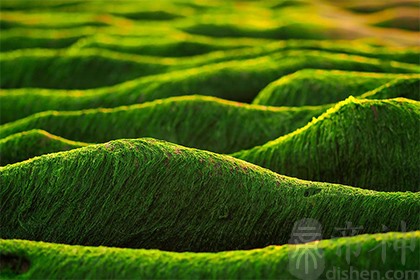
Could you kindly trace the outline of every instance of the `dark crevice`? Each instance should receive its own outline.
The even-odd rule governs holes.
[[[30,267],[30,263],[29,259],[23,256],[21,256],[13,254],[7,254],[1,253],[0,256],[0,272],[3,273],[9,272],[16,274],[22,274],[28,271]]]

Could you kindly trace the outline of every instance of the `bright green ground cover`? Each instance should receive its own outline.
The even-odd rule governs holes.
[[[45,131],[35,129],[33,130],[17,133],[5,138],[0,139],[0,165],[3,166],[9,164],[14,163],[45,154],[68,150],[85,146],[86,144],[84,143],[72,141],[53,135]]]
[[[37,50],[29,49],[4,53],[0,54],[1,71],[0,84],[2,88],[31,87],[78,89],[93,88],[112,85],[137,78],[190,68],[197,73],[201,69],[193,70],[204,65],[210,68],[217,58],[205,55],[192,60],[185,58],[159,58],[144,56],[138,56],[97,49],[89,49],[83,50],[71,49],[67,51],[41,49]],[[396,62],[382,62],[377,59],[322,52],[306,50],[290,50],[275,53],[264,59],[270,58],[260,67],[270,67],[270,63],[279,64],[277,72],[288,71],[287,74],[303,68],[293,69],[298,67],[326,69],[334,69],[383,72],[418,73],[420,69],[419,65]],[[220,60],[226,64],[216,64],[212,67],[227,66],[230,71],[244,64],[252,64],[259,59],[252,58],[248,60],[244,59],[240,62],[228,61],[231,57],[228,56]],[[303,59],[311,59],[301,66]]]
[[[341,102],[304,127],[284,136],[260,146],[233,154],[234,156],[270,169],[278,173],[310,180],[341,183],[364,188],[370,188],[385,191],[419,191],[419,174],[416,170],[420,164],[420,149],[415,139],[419,138],[420,102],[402,98],[385,100],[359,100],[350,98],[345,101]]]
[[[0,248],[3,257],[1,261],[0,275],[6,279],[62,278],[64,274],[66,278],[81,279],[101,278],[112,279],[150,279],[154,278],[165,279],[219,279],[223,278],[236,279],[240,278],[255,279],[293,279],[297,276],[290,273],[289,266],[293,264],[304,249],[322,252],[317,262],[320,266],[320,279],[333,276],[337,277],[332,268],[339,268],[343,271],[349,270],[351,266],[358,271],[377,271],[381,276],[391,270],[401,271],[402,259],[405,258],[404,270],[413,274],[406,274],[407,277],[417,277],[414,273],[418,272],[418,258],[420,242],[420,232],[376,234],[326,240],[306,245],[297,245],[271,246],[266,248],[244,251],[231,251],[216,253],[177,253],[154,250],[72,246],[58,244],[18,240],[0,240]],[[350,251],[351,265],[346,262],[345,258],[338,257],[338,252],[345,254]],[[383,248],[384,244],[388,248],[382,261]],[[393,276],[399,277],[399,274],[387,274]],[[351,254],[358,251],[357,256]],[[407,246],[406,250],[400,248]]]
[[[33,129],[42,129],[65,138],[84,142],[99,143],[122,138],[131,138],[150,137],[164,140],[179,144],[221,153],[231,153],[266,143],[305,125],[314,117],[319,116],[332,105],[297,107],[269,107],[233,102],[212,97],[198,96],[186,96],[158,100],[141,104],[108,109],[93,109],[81,111],[65,112],[50,111],[39,113],[17,121],[5,124],[0,126],[0,139],[15,133]]]
[[[415,100],[420,100],[420,75],[416,74],[409,75],[399,74],[368,73],[331,70],[325,70],[305,69],[283,77],[271,83],[259,93],[252,103],[256,104],[274,106],[295,106],[316,105],[334,103],[343,100],[352,95],[358,97],[375,99],[403,97]],[[375,93],[366,93],[375,90]],[[388,89],[392,84],[392,90]]]
[[[2,201],[0,237],[7,239],[13,238],[82,245],[100,245],[139,248],[155,248],[174,251],[213,251],[256,248],[288,242],[294,222],[303,218],[314,218],[322,224],[324,236],[334,236],[337,227],[344,227],[346,220],[363,227],[362,233],[381,232],[384,224],[392,231],[400,230],[401,221],[407,222],[407,230],[419,230],[418,215],[420,208],[420,194],[409,192],[379,192],[326,183],[309,182],[282,176],[257,166],[227,156],[187,148],[166,142],[149,139],[134,140],[118,140],[99,145],[91,145],[84,148],[37,157],[30,160],[0,168],[2,183],[0,197]]]
[[[37,112],[49,110],[76,110],[100,107],[113,107],[138,103],[174,96],[189,95],[199,93],[203,95],[215,96],[231,100],[248,102],[253,100],[260,90],[272,81],[284,75],[306,68],[315,68],[353,70],[380,72],[416,73],[420,71],[418,66],[395,62],[385,62],[375,59],[339,54],[333,54],[314,51],[303,52],[299,51],[290,51],[290,52],[254,59],[238,61],[233,61],[207,65],[195,68],[187,69],[164,74],[145,77],[110,87],[83,91],[77,91],[38,89],[26,89],[4,90],[0,91],[0,110],[2,123],[15,120]],[[19,76],[21,80],[25,76]]]
[[[390,271],[418,273],[420,240],[419,232],[376,234],[385,231],[420,230],[419,147],[419,84],[420,60],[417,4],[410,0],[370,1],[345,0],[337,2],[275,0],[259,1],[220,1],[162,0],[158,1],[2,0],[0,6],[0,136],[0,163],[9,165],[0,168],[0,239],[0,278],[11,278],[147,278],[211,278],[290,279],[296,277],[289,265],[291,254],[297,247],[288,245],[265,247],[290,242],[294,223],[302,218],[315,218],[321,223],[323,237],[341,236],[340,228],[352,225],[362,228],[351,234],[370,234],[311,243],[326,254],[322,280],[331,268],[378,271],[383,274]],[[188,148],[149,138],[119,140],[97,145],[92,142],[145,136],[163,139],[189,146],[233,155],[300,179],[287,177],[233,157]],[[68,246],[57,243],[129,247],[143,249]],[[280,106],[306,106],[277,108],[244,104],[225,100]],[[395,278],[417,279],[419,274],[406,274]],[[324,112],[350,95],[364,100],[349,99]],[[153,250],[148,248],[191,252],[176,253]],[[12,238],[57,242],[51,243],[17,240]],[[213,252],[249,248],[245,251]],[[320,117],[303,126],[313,117]]]

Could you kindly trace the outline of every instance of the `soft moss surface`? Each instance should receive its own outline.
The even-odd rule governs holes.
[[[383,279],[419,279],[420,229],[420,146],[420,58],[418,2],[411,0],[338,1],[282,0],[247,1],[199,0],[127,0],[115,1],[53,0],[2,0],[0,4],[0,270],[0,279]],[[315,257],[315,271],[303,272]],[[311,222],[297,225],[305,219],[320,223],[315,229]],[[287,244],[315,240],[319,241],[298,245]]]
[[[88,144],[68,140],[51,134],[42,130],[35,129],[33,130],[27,131],[14,134],[0,140],[0,165],[4,166],[5,165],[25,160],[37,156],[45,154],[68,150],[85,146]]]
[[[372,233],[381,232],[385,224],[390,231],[399,231],[401,222],[405,220],[408,230],[419,230],[418,215],[420,208],[420,193],[402,192],[379,192],[325,183],[309,182],[282,176],[265,169],[231,157],[188,148],[152,139],[118,140],[98,145],[37,157],[30,160],[0,168],[2,182],[1,195],[0,237],[7,239],[13,238],[82,245],[100,245],[137,248],[152,248],[175,251],[214,251],[255,248],[288,242],[295,221],[305,218],[317,219],[322,226],[323,237],[330,237],[336,234],[336,228],[345,226],[346,220],[364,228],[358,233]]]
[[[103,86],[109,86],[139,77],[160,73],[166,71],[170,65],[161,61],[157,62],[150,58],[146,58],[142,57],[137,59],[125,55],[102,50],[97,51],[93,50],[87,50],[82,52],[45,50],[21,50],[0,54],[1,73],[0,84],[2,88],[31,87],[57,88],[64,89],[78,89],[93,88]]]
[[[316,41],[318,40],[289,40],[272,42],[272,40],[241,38],[218,38],[216,39],[202,36],[185,34],[166,39],[152,37],[148,39],[143,37],[141,41],[136,37],[124,37],[112,35],[90,37],[80,41],[72,47],[81,49],[92,48],[105,49],[125,53],[145,55],[173,57],[181,57],[189,55],[197,55],[193,59],[197,61],[208,59],[211,60],[220,57],[217,61],[257,57],[287,50],[315,50],[336,53],[341,53],[381,59],[384,60],[405,62],[415,64],[419,64],[418,57],[420,53],[420,47],[405,47],[407,48],[387,46],[383,47],[376,46],[372,46],[360,41],[351,42],[340,40]],[[215,52],[206,54],[204,53],[214,51]]]
[[[2,31],[2,35],[0,38],[0,51],[4,52],[13,50],[31,48],[53,48],[51,49],[69,47],[76,42],[83,36],[79,35],[66,34],[64,31],[62,36],[48,36],[33,35],[31,34],[25,35],[21,33],[21,30],[16,31],[18,32]]]
[[[416,74],[409,75],[401,74],[373,73],[368,73],[348,71],[305,69],[283,77],[269,84],[266,88],[262,90],[254,100],[253,104],[267,105],[272,106],[296,106],[315,105],[335,103],[345,99],[350,96],[360,96],[366,92],[381,88],[386,84],[398,80],[398,86],[394,86],[392,91],[376,90],[374,95],[370,94],[364,96],[364,98],[389,98],[404,97],[416,100],[420,100],[420,75]]]
[[[82,111],[65,112],[49,111],[36,114],[23,119],[0,126],[0,138],[16,133],[34,129],[42,129],[65,138],[86,142],[98,143],[121,138],[128,138],[151,137],[168,141],[179,144],[221,153],[230,153],[260,145],[277,138],[307,124],[312,118],[320,115],[332,105],[299,107],[269,107],[233,102],[212,97],[196,96],[186,96],[158,100],[142,104],[120,107],[112,109],[94,109]]]
[[[253,47],[271,42],[270,40],[240,39],[225,38],[215,39],[202,36],[188,35],[186,34],[183,36],[159,38],[151,37],[146,37],[141,40],[138,37],[130,36],[123,37],[119,36],[111,36],[107,35],[93,36],[80,41],[72,47],[74,48],[85,49],[93,48],[98,49],[105,49],[124,53],[168,57],[176,57],[197,56],[216,51],[231,50],[238,50],[247,48],[248,52]],[[221,52],[228,58],[232,52]]]
[[[404,270],[414,277],[418,271],[418,258],[420,242],[420,231],[415,232],[366,235],[313,242],[302,245],[271,246],[264,248],[245,251],[230,251],[215,253],[179,253],[154,250],[75,246],[20,240],[0,240],[0,249],[2,255],[0,273],[3,279],[52,279],[56,278],[87,279],[217,279],[225,278],[234,279],[295,279],[297,275],[290,272],[289,267],[301,262],[296,259],[307,250],[320,253],[316,258],[319,269],[320,279],[331,279],[331,275],[337,277],[338,270],[343,271],[350,270],[351,265],[356,271],[375,271],[383,275],[389,271],[400,271],[404,260]],[[350,251],[350,261],[346,262],[346,258],[339,258],[338,254],[346,254]],[[410,246],[405,250],[399,248],[404,245]],[[383,246],[387,247],[383,260]]]
[[[71,28],[63,30],[55,29],[44,29],[30,28],[32,29],[24,28],[14,28],[2,30],[2,35],[0,38],[0,52],[6,52],[21,49],[39,49],[37,48],[46,49],[57,49],[69,47],[76,43],[83,38],[93,36],[99,32],[99,30],[105,30],[98,27],[80,27],[78,28]]]
[[[184,33],[179,31],[170,33],[166,30],[154,29],[150,30],[138,29],[127,34],[122,35],[118,28],[100,28],[84,27],[61,30],[55,30],[16,28],[3,31],[0,40],[0,51],[6,51],[29,48],[59,48],[70,47],[70,43],[74,49],[103,49],[123,53],[153,56],[176,57],[195,56],[192,61],[196,64],[202,61],[214,62],[257,57],[287,50],[316,50],[337,53],[341,53],[409,63],[419,64],[418,58],[420,51],[420,47],[373,46],[363,41],[329,40],[325,41],[313,40],[289,40],[273,42],[272,40],[245,38],[215,38]]]
[[[365,93],[359,96],[359,98],[364,99],[383,99],[390,98],[395,96],[402,97],[418,101],[420,101],[420,81],[418,77],[409,78],[405,78],[401,77],[391,81],[379,87]]]
[[[0,84],[2,88],[30,87],[80,89],[94,88],[104,86],[109,86],[140,77],[159,74],[177,70],[199,67],[206,64],[210,66],[213,62],[211,56],[206,59],[196,60],[162,58],[158,59],[150,57],[128,55],[106,50],[94,49],[79,50],[73,49],[66,51],[40,49],[38,50],[19,50],[0,54],[1,71]],[[383,72],[418,73],[420,69],[419,65],[396,62],[382,62],[378,60],[361,57],[352,57],[324,52],[314,61],[306,62],[305,68],[318,68]],[[297,51],[282,52],[274,54],[260,67],[270,67],[269,63],[280,63],[276,70],[279,71],[298,66],[304,58],[308,59],[316,55],[317,51]],[[241,64],[253,64],[253,60],[231,63],[230,69],[240,67]],[[214,68],[219,67],[216,63]],[[339,67],[339,63],[344,65]]]
[[[402,98],[386,100],[358,100],[351,97],[345,101],[341,102],[304,127],[264,145],[236,153],[233,156],[270,169],[278,173],[305,179],[311,180],[332,182],[385,191],[419,191],[419,178],[418,167],[420,163],[420,149],[416,139],[419,139],[420,102]]]
[[[336,54],[314,51],[289,51],[279,54],[253,59],[212,64],[163,74],[140,78],[135,80],[114,86],[105,88],[81,91],[54,90],[40,89],[26,89],[4,90],[0,91],[0,110],[2,123],[12,121],[34,113],[49,110],[76,110],[100,107],[108,108],[144,102],[167,97],[196,94],[220,97],[225,99],[246,102],[252,101],[258,93],[262,89],[270,82],[283,76],[305,68],[356,70],[371,72],[416,73],[420,71],[419,66],[396,62],[386,62],[374,59],[341,54]]]

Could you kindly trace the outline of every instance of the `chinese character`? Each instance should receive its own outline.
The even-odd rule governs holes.
[[[342,235],[337,237],[343,237],[354,236],[360,233],[358,232],[364,228],[362,226],[356,227],[353,226],[351,222],[346,222],[346,226],[343,228],[336,228],[334,229]],[[345,243],[345,257],[348,265],[349,263],[350,265],[351,255],[353,252],[353,255],[357,257],[360,253],[361,249],[361,244],[358,243],[352,246],[351,245],[350,243]],[[342,254],[342,247],[338,247],[336,253],[339,256],[343,255]],[[351,247],[356,247],[357,248],[353,248]],[[333,238],[335,237],[334,235]]]
[[[323,253],[321,249],[317,247],[317,242],[312,242],[322,238],[321,229],[319,222],[313,219],[303,219],[295,222],[289,243],[298,244],[292,247],[289,252],[289,269],[290,273],[299,279],[317,279],[322,273],[324,269],[324,264]]]

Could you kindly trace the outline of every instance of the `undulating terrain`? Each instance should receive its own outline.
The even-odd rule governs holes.
[[[1,0],[0,9],[0,279],[420,279],[420,7],[418,1],[408,0],[335,1],[273,0],[260,1],[182,0],[130,0],[116,1],[94,0]]]

